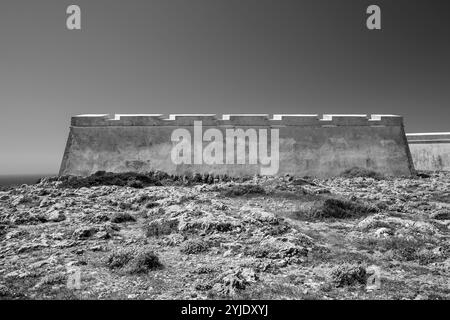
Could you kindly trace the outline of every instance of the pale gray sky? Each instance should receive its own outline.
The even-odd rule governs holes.
[[[331,0],[132,0],[62,1],[58,0],[3,0],[0,12],[0,174],[23,173],[57,173],[67,137],[70,118],[74,114],[95,113],[375,113],[403,114],[408,132],[449,131],[450,67],[450,35],[449,2],[418,0],[375,1],[382,9],[382,31],[368,31],[365,27],[365,9],[373,2],[358,0],[335,1]],[[82,31],[66,30],[66,9],[69,4],[78,4],[82,10]]]

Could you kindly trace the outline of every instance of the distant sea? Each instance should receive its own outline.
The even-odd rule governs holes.
[[[25,175],[0,175],[0,189],[3,189],[9,187],[16,186],[24,184],[34,184],[38,182],[41,178],[51,176],[55,176],[58,174],[27,174]]]

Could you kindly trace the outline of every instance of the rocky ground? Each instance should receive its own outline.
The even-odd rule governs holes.
[[[450,173],[430,173],[411,178],[384,178],[374,174],[355,174],[331,179],[265,178],[258,177],[233,181],[224,177],[203,176],[194,178],[157,176],[118,176],[100,173],[88,178],[64,177],[43,179],[40,183],[12,188],[0,192],[0,299],[344,299],[450,299]]]

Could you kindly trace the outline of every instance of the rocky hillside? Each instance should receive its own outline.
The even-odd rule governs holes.
[[[413,178],[386,178],[362,172],[350,172],[345,176],[328,180],[258,177],[233,181],[225,177],[204,176],[176,177],[153,173],[148,175],[99,173],[88,178],[66,177],[44,179],[36,185],[25,185],[0,192],[0,299],[213,299],[230,298],[253,299],[450,299],[450,173],[423,174]]]

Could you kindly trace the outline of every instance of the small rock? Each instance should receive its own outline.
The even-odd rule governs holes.
[[[375,236],[379,238],[388,237],[392,235],[393,235],[393,231],[391,229],[384,227],[380,228],[375,231]]]
[[[40,208],[47,207],[54,204],[55,202],[52,200],[48,198],[50,197],[46,197],[42,200],[41,201],[39,206],[42,207]]]
[[[46,213],[45,217],[47,221],[54,222],[58,222],[62,221],[66,219],[66,216],[61,212],[57,210],[53,210],[51,211]]]
[[[111,238],[111,236],[109,232],[105,231],[101,231],[99,232],[94,236],[98,239],[103,239],[103,240]]]
[[[21,246],[17,251],[17,253],[22,253],[31,251],[42,248],[47,247],[48,247],[48,245],[43,243],[33,243],[29,244],[26,244]]]
[[[103,249],[104,248],[100,245],[95,245],[97,246],[93,246],[89,248],[89,250],[94,251],[102,251]]]
[[[432,250],[432,254],[436,256],[443,256],[444,254],[444,248],[442,247],[437,247]]]
[[[288,265],[288,261],[287,259],[283,259],[281,260],[274,263],[274,264],[276,267],[283,268],[287,266]]]
[[[54,233],[49,235],[50,238],[54,240],[62,240],[64,237],[64,233],[60,232],[56,233]]]
[[[97,229],[92,227],[83,227],[77,229],[73,232],[73,236],[76,238],[81,240],[90,238],[91,237],[95,234],[97,233]]]
[[[233,251],[234,250],[230,249],[226,251],[225,251],[223,255],[223,257],[228,257],[233,255]]]

